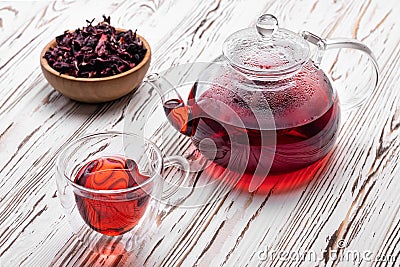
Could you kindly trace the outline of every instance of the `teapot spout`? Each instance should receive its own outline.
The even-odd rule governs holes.
[[[181,133],[186,135],[190,137],[194,134],[192,107],[185,104],[182,98],[176,89],[168,80],[156,73],[152,73],[147,76],[145,81],[153,87],[160,96],[165,114],[172,126]]]
[[[183,103],[183,101],[180,95],[176,90],[174,86],[166,79],[157,73],[152,73],[148,75],[147,75],[145,81],[153,87],[161,98],[161,101],[164,103],[168,101],[170,99],[174,99],[178,100]]]

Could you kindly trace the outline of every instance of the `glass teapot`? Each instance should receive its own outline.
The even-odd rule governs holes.
[[[292,172],[305,167],[322,159],[334,146],[338,130],[340,118],[339,98],[326,75],[319,67],[324,51],[333,48],[352,48],[366,53],[374,69],[369,78],[373,89],[378,83],[378,68],[376,60],[368,47],[356,40],[350,39],[338,39],[326,40],[308,32],[296,33],[279,27],[277,19],[272,15],[266,14],[259,17],[256,27],[239,30],[228,37],[223,46],[223,56],[212,63],[201,66],[201,71],[197,72],[193,81],[187,102],[182,99],[175,84],[167,77],[154,73],[147,76],[147,81],[160,94],[165,112],[170,123],[181,133],[191,137],[193,143],[204,157],[225,168],[240,174],[248,174],[262,176]],[[342,105],[346,109],[361,103],[369,93],[362,90],[359,94]],[[311,56],[310,43],[316,47],[316,52]],[[183,75],[188,68],[184,66],[178,72]]]

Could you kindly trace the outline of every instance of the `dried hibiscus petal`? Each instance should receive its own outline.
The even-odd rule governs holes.
[[[93,21],[86,20],[87,26],[72,32],[66,31],[61,35],[56,37],[56,46],[45,52],[44,57],[52,68],[61,73],[76,77],[88,78],[112,76],[126,71],[138,65],[143,59],[147,51],[142,42],[135,32],[130,30],[123,32],[117,32],[115,28],[110,25],[110,17],[103,16],[103,21],[94,26],[92,25]]]

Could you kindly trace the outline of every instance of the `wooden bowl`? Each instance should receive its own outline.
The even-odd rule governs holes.
[[[45,77],[52,87],[65,96],[80,102],[91,103],[98,103],[105,102],[117,99],[131,92],[137,88],[142,81],[150,65],[151,57],[151,50],[147,41],[142,36],[136,35],[140,38],[147,50],[147,51],[143,59],[138,65],[131,69],[122,73],[108,77],[96,78],[79,78],[64,74],[62,74],[50,67],[46,59],[43,57],[46,51],[50,48],[56,46],[56,39],[53,40],[45,46],[40,55],[40,62],[42,71]]]

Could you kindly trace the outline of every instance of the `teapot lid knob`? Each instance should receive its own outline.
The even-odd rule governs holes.
[[[262,37],[270,36],[279,28],[278,25],[278,21],[276,17],[274,15],[270,14],[263,14],[258,18],[256,26],[257,31]]]
[[[264,14],[259,17],[255,27],[246,28],[238,31],[230,35],[225,41],[223,47],[223,53],[229,64],[235,69],[256,80],[279,80],[289,76],[299,71],[303,64],[308,61],[310,54],[310,48],[308,42],[301,36],[291,31],[285,29],[278,26],[278,21],[276,17],[270,14]]]

